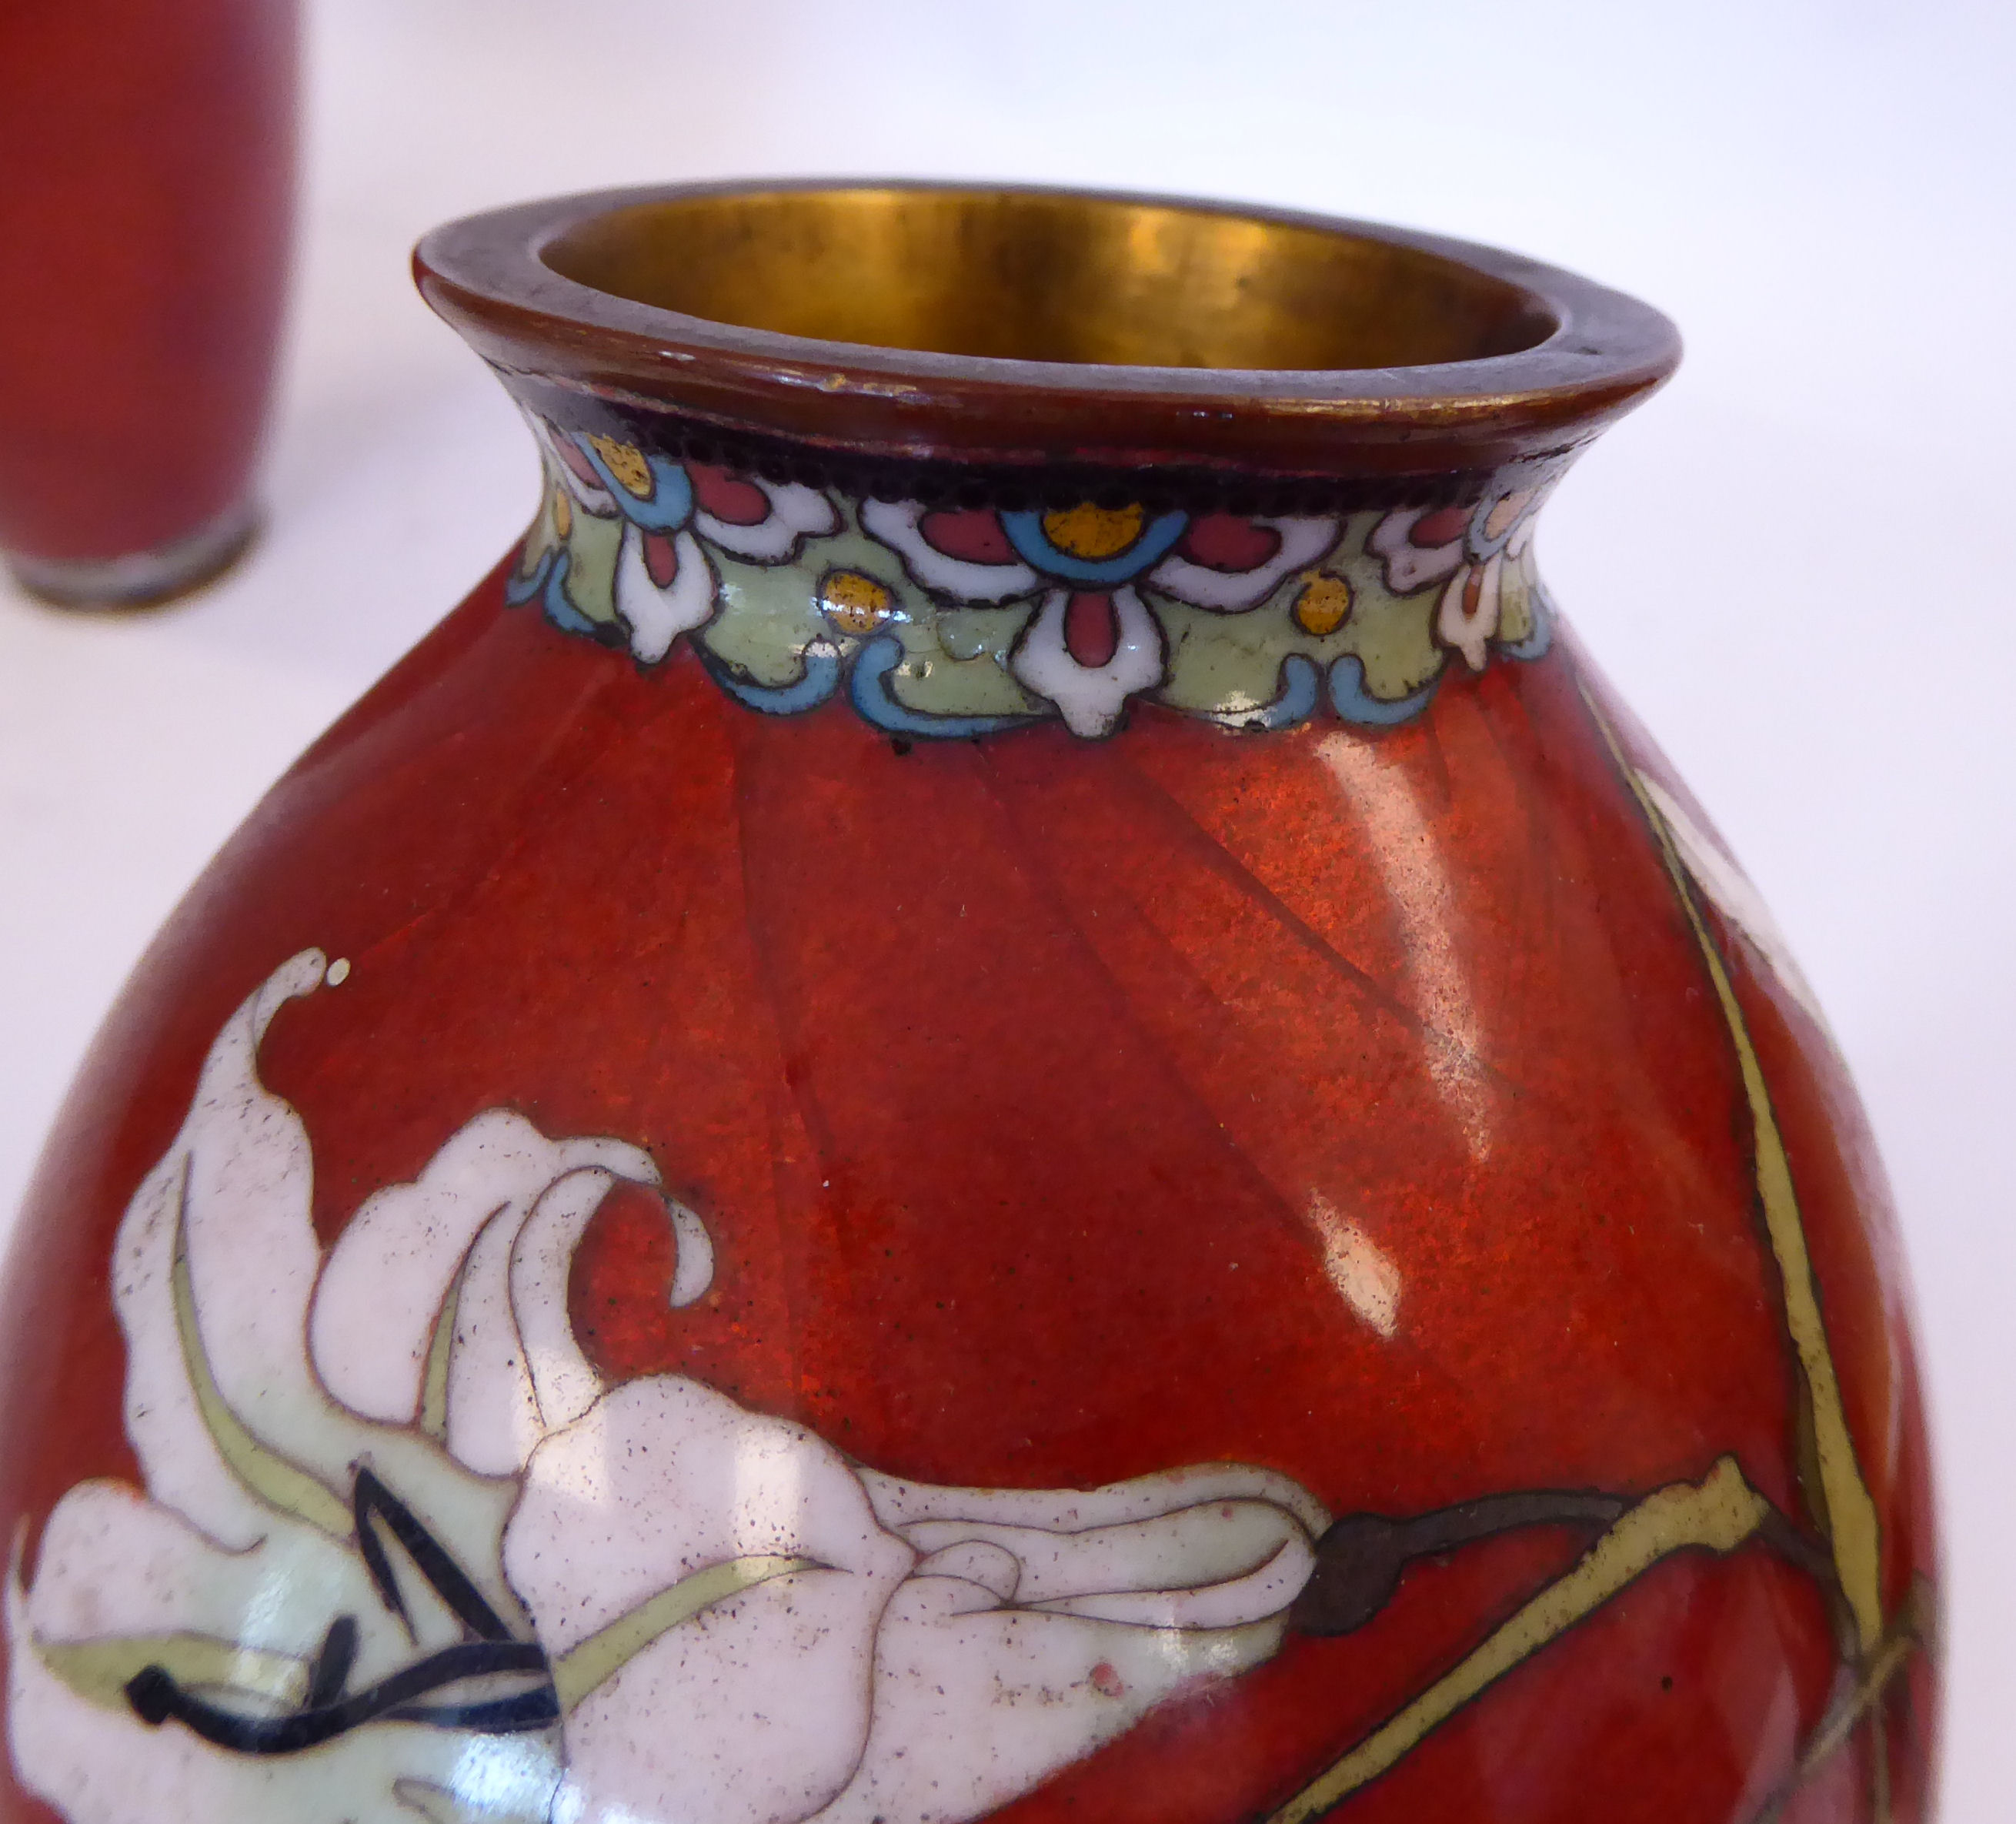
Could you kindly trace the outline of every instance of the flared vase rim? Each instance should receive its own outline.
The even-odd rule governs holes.
[[[1564,269],[1481,243],[1355,219],[1185,196],[1013,183],[824,178],[642,186],[549,197],[458,218],[427,233],[414,252],[415,278],[429,304],[505,375],[599,394],[715,429],[859,459],[1003,467],[1189,469],[1255,478],[1385,478],[1490,470],[1523,460],[1570,453],[1668,379],[1681,353],[1676,326],[1652,306]],[[682,310],[586,282],[560,268],[585,264],[569,248],[618,224],[706,206],[786,207],[866,200],[885,211],[961,205],[1149,215],[1260,237],[1312,237],[1489,298],[1499,347],[1480,354],[1373,366],[1232,366],[1024,358],[809,335]]]

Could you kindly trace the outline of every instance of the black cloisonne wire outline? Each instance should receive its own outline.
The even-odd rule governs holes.
[[[546,1653],[537,1642],[519,1641],[450,1554],[370,1469],[359,1465],[354,1474],[352,1513],[358,1549],[374,1587],[411,1638],[413,1625],[389,1555],[374,1527],[381,1520],[422,1577],[474,1638],[438,1650],[359,1692],[344,1695],[358,1648],[358,1624],[348,1614],[333,1620],[309,1670],[308,1688],[300,1708],[279,1716],[250,1717],[185,1691],[165,1666],[150,1664],[128,1682],[124,1692],[134,1713],[151,1726],[178,1720],[199,1737],[229,1750],[253,1755],[284,1755],[314,1748],[376,1719],[401,1721],[486,1734],[510,1734],[543,1728],[560,1720],[560,1708]],[[505,1696],[463,1702],[423,1703],[429,1694],[464,1681],[514,1674],[538,1675],[536,1682]]]
[[[437,1652],[347,1699],[272,1718],[251,1718],[190,1694],[160,1664],[149,1665],[127,1684],[124,1693],[135,1713],[150,1726],[178,1720],[197,1736],[227,1750],[251,1755],[284,1755],[315,1747],[380,1718],[489,1734],[508,1734],[540,1728],[559,1720],[560,1710],[544,1652],[535,1642],[461,1642]],[[537,1672],[539,1685],[507,1696],[464,1703],[425,1704],[415,1700],[461,1680],[505,1672]]]
[[[353,1519],[360,1552],[381,1599],[412,1636],[412,1624],[388,1556],[371,1523],[380,1516],[417,1570],[448,1607],[479,1640],[496,1642],[513,1639],[511,1631],[463,1570],[412,1512],[367,1466],[355,1469],[353,1492]]]

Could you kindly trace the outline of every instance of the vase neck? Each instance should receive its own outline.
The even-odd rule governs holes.
[[[1411,719],[1448,678],[1545,651],[1553,615],[1532,553],[1534,520],[1563,460],[1524,461],[1489,474],[1436,477],[1414,485],[1413,498],[1355,499],[1334,483],[1248,492],[1237,481],[1188,490],[1144,473],[1133,491],[1110,478],[1090,494],[1066,470],[1028,471],[1010,481],[944,466],[864,487],[844,465],[743,447],[638,402],[520,384],[521,401],[543,459],[544,496],[506,588],[513,604],[538,606],[557,629],[620,649],[648,669],[689,652],[743,706],[772,714],[808,712],[837,697],[893,737],[969,739],[1053,719],[1086,739],[1111,735],[1143,701],[1237,729],[1283,729],[1324,713],[1374,727]]]

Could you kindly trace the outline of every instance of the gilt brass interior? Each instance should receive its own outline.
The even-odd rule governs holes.
[[[1557,326],[1537,297],[1503,279],[1413,247],[1294,223],[1153,203],[1037,192],[861,188],[702,195],[622,207],[581,222],[542,250],[545,264],[576,282],[636,301],[709,320],[795,336],[882,347],[1042,362],[1238,369],[1345,369],[1420,366],[1510,354],[1538,344]]]

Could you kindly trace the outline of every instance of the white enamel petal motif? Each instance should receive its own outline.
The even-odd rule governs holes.
[[[1253,524],[1273,530],[1280,543],[1273,557],[1247,571],[1223,571],[1195,563],[1176,553],[1164,559],[1148,575],[1149,583],[1191,604],[1222,612],[1242,612],[1262,604],[1287,577],[1319,561],[1337,540],[1339,522],[1331,517],[1269,517],[1254,519]]]
[[[766,498],[771,510],[764,519],[752,524],[737,524],[701,511],[695,512],[693,524],[705,537],[732,554],[758,562],[777,562],[789,557],[802,538],[826,535],[838,529],[838,516],[830,500],[820,491],[797,483],[778,483],[752,478],[753,484]]]
[[[691,533],[650,534],[632,522],[625,526],[615,568],[613,590],[614,604],[629,629],[629,651],[640,662],[653,663],[663,658],[678,635],[703,626],[714,613],[718,582],[705,551]],[[653,573],[647,539],[660,541],[656,549],[671,553],[671,572],[661,582]]]
[[[953,557],[936,550],[925,540],[920,525],[930,510],[917,502],[889,503],[864,500],[860,510],[862,525],[873,537],[896,550],[919,583],[965,603],[992,604],[1032,593],[1041,584],[1035,569],[1019,561],[982,562]]]
[[[1449,578],[1438,603],[1435,626],[1438,638],[1460,652],[1473,672],[1482,672],[1488,661],[1489,641],[1498,630],[1501,600],[1501,580],[1504,558],[1501,553],[1479,565],[1463,565]]]
[[[1388,514],[1376,526],[1367,540],[1368,550],[1384,561],[1387,585],[1396,593],[1405,593],[1449,576],[1462,561],[1464,549],[1463,534],[1444,543],[1424,547],[1412,543],[1416,526],[1432,509],[1402,509]]]
[[[1074,591],[1053,589],[1014,650],[1010,666],[1014,676],[1032,691],[1052,701],[1071,732],[1089,739],[1103,737],[1115,727],[1130,698],[1161,683],[1165,669],[1164,642],[1160,627],[1132,586],[1121,586],[1108,595],[1115,633],[1111,657],[1098,665],[1085,665],[1071,654],[1067,640],[1067,618],[1072,610]]]

